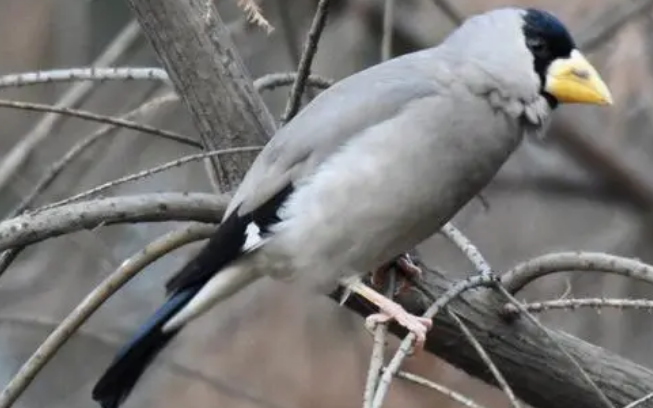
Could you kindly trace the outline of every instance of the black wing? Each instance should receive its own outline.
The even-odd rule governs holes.
[[[279,221],[278,211],[294,190],[293,184],[289,184],[252,212],[245,214],[239,214],[236,208],[219,227],[209,241],[195,257],[165,284],[168,293],[175,293],[196,286],[202,286],[226,265],[239,257],[245,251],[243,247],[247,239],[247,229],[250,224],[254,223],[262,235],[269,232],[269,227]]]

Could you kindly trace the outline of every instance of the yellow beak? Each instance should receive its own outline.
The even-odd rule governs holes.
[[[611,105],[613,102],[611,94],[608,88],[596,70],[578,50],[573,50],[569,58],[555,60],[549,67],[547,73],[545,90],[554,97],[561,103],[577,103],[603,105]]]

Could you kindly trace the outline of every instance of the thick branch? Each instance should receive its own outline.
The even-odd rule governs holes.
[[[451,302],[449,306],[464,322],[486,350],[517,396],[533,407],[550,408],[561,406],[579,408],[595,408],[602,405],[596,394],[571,366],[567,357],[551,346],[541,330],[523,319],[508,323],[499,316],[505,301],[504,297],[490,289],[481,288],[470,291]],[[616,406],[623,406],[647,394],[653,387],[653,372],[615,354],[560,331],[551,330],[552,336],[582,367]],[[440,313],[434,320],[434,327],[429,334],[425,347],[427,351],[445,360],[473,376],[495,385],[492,375],[469,343],[465,341],[458,327],[446,313]],[[430,306],[430,302],[425,296],[413,291],[397,300],[411,312],[421,315]],[[433,271],[425,275],[425,285],[429,290],[441,295],[454,283],[441,274]],[[363,316],[370,314],[374,309],[359,298],[352,296],[345,305]],[[392,324],[389,330],[401,338],[407,334],[403,329]],[[334,293],[331,297],[336,301],[340,298]]]
[[[31,244],[49,238],[84,229],[92,229],[102,225],[121,223],[165,221],[193,221],[214,223],[219,221],[230,197],[196,193],[192,194],[180,193],[153,193],[87,201],[37,212],[29,213],[0,223],[0,251],[8,249],[12,247]]]
[[[258,93],[254,91],[252,81],[229,36],[228,30],[221,20],[212,2],[203,0],[129,0],[130,4],[146,36],[155,50],[177,91],[188,108],[207,150],[219,150],[229,147],[261,145],[274,133],[274,122]],[[250,161],[239,157],[225,157],[213,162],[218,172],[220,182],[225,191],[235,187],[248,167]]]

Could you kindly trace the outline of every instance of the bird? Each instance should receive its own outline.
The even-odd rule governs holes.
[[[470,16],[438,45],[398,56],[350,75],[319,94],[277,132],[259,154],[235,191],[218,228],[199,251],[166,284],[167,299],[119,351],[92,390],[92,397],[104,408],[116,408],[124,402],[151,361],[184,326],[217,304],[265,276],[319,294],[328,294],[341,286],[378,306],[378,312],[368,317],[368,323],[393,320],[417,336],[417,344],[423,343],[432,321],[412,314],[362,280],[363,276],[393,262],[416,273],[407,252],[436,232],[489,183],[524,138],[543,136],[554,110],[561,104],[612,105],[613,99],[605,82],[577,46],[563,23],[553,14],[542,9],[505,7]]]

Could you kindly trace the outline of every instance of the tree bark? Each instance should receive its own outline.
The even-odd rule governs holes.
[[[275,126],[273,119],[258,93],[254,90],[252,80],[223,23],[212,1],[200,0],[129,0],[130,4],[145,34],[179,94],[189,110],[206,149],[213,150],[239,146],[263,145],[274,132]],[[223,191],[229,191],[236,186],[248,168],[255,153],[213,158],[213,164]]]
[[[252,87],[252,83],[212,3],[198,0],[129,0],[145,32],[193,117],[208,148],[223,148],[265,140],[275,128],[268,112]],[[508,323],[499,316],[501,301],[491,290],[477,289],[454,301],[450,306],[472,330],[521,399],[534,407],[547,408],[559,407],[594,408],[601,406],[600,401],[563,355],[551,347],[541,331],[525,320]],[[653,390],[653,372],[621,357],[562,332],[552,330],[552,335],[584,368],[616,406],[623,406]],[[451,320],[441,313],[434,321],[435,327],[429,334],[425,349],[473,376],[493,384],[492,376]],[[398,300],[409,310],[415,313],[423,312],[430,303],[424,296],[412,292]],[[440,274],[427,274],[425,283],[435,293],[443,293],[451,283]],[[248,168],[242,161],[223,164],[232,184]],[[352,296],[345,305],[361,315],[368,315],[372,309],[359,298]],[[392,332],[400,337],[406,334],[400,328],[391,325]]]

